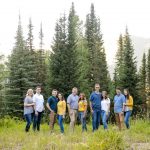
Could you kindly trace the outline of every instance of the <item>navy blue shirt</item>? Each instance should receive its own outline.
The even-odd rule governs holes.
[[[56,97],[52,96],[51,95],[48,99],[48,101],[47,101],[51,109],[56,113],[57,111],[57,107],[58,99]]]
[[[101,93],[98,93],[94,91],[94,93],[93,91],[91,95],[90,96],[90,100],[92,105],[92,109],[95,110],[101,110],[101,103],[102,97]]]

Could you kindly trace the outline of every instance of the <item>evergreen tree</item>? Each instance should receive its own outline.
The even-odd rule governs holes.
[[[33,39],[34,41],[33,32],[33,27],[31,18],[29,18],[28,33],[28,37],[26,41],[27,56],[26,60],[27,59],[26,65],[28,69],[29,70],[30,70],[28,74],[28,77],[30,77],[30,84],[28,88],[34,88],[38,85],[39,85],[38,81],[37,77],[38,79],[38,74],[39,70],[37,69],[40,69],[36,66],[38,66],[38,57],[37,53],[34,48]]]
[[[115,82],[115,87],[119,86],[120,88],[122,85],[122,79],[124,75],[123,73],[124,65],[124,49],[123,40],[122,33],[119,37],[118,44],[118,49],[116,55],[116,60],[115,75],[114,74]]]
[[[9,103],[9,109],[11,113],[14,116],[22,116],[23,106],[23,99],[26,93],[26,92],[28,85],[29,82],[27,77],[28,75],[29,70],[27,70],[27,68],[25,64],[26,60],[27,53],[24,39],[23,34],[20,17],[19,15],[19,21],[16,38],[16,42],[11,54],[9,58],[8,69],[9,67],[9,82],[7,94],[7,100]]]
[[[65,97],[70,93],[72,88],[75,86],[77,86],[77,66],[78,68],[77,61],[77,45],[78,39],[77,41],[78,27],[78,17],[75,12],[74,5],[72,2],[72,6],[69,13],[68,22],[68,26],[67,24],[65,15],[59,19],[59,20],[56,25],[55,32],[56,32],[55,35],[54,42],[52,48],[53,52],[50,57],[50,64],[51,84],[51,88],[57,88],[57,89],[65,94]]]
[[[95,83],[100,83],[102,88],[102,90],[108,90],[108,74],[106,58],[105,54],[105,50],[103,46],[103,41],[101,32],[100,27],[100,23],[99,18],[97,18],[95,14],[94,6],[95,5],[91,4],[91,10],[90,14],[87,15],[86,20],[86,28],[85,37],[86,37],[89,54],[89,58],[88,56],[90,66],[89,67],[89,73],[88,78],[90,85],[91,89],[93,87]]]
[[[150,49],[148,50],[147,63],[147,82],[148,92],[149,90],[148,95],[150,95]]]
[[[88,78],[89,70],[89,63],[88,59],[89,55],[87,46],[87,42],[84,37],[82,32],[82,28],[78,30],[81,32],[79,32],[80,34],[78,36],[77,52],[78,57],[77,58],[78,65],[77,74],[78,75],[77,82],[78,86],[80,91],[84,92],[87,95],[85,96],[89,96],[90,91]]]
[[[40,44],[39,45],[40,48],[37,52],[37,68],[38,70],[36,78],[37,79],[37,83],[39,83],[44,89],[46,82],[46,68],[45,57],[45,53],[43,47],[44,44],[43,41],[44,36],[42,27],[42,23],[41,23],[39,35]]]
[[[67,71],[68,77],[68,91],[67,89],[68,93],[72,88],[72,87],[77,86],[77,79],[78,77],[77,72],[77,68],[78,64],[77,59],[78,55],[77,54],[78,36],[79,32],[78,34],[79,22],[79,18],[76,14],[74,6],[74,4],[73,2],[69,13],[68,20],[68,24],[67,29],[68,27],[67,44],[67,50],[66,54],[68,58],[67,57],[67,62],[66,66],[68,69],[68,73]]]
[[[68,80],[69,76],[68,71],[68,65],[69,65],[67,61],[68,60],[67,49],[67,43],[66,26],[66,17],[65,15],[62,17],[60,17],[59,21],[57,21],[55,29],[55,34],[53,43],[52,48],[53,52],[50,55],[50,64],[49,68],[50,80],[50,86],[53,90],[53,88],[57,89],[65,94],[67,93],[68,87]]]
[[[146,98],[145,89],[146,91],[146,74],[147,76],[146,71],[146,54],[145,53],[143,54],[142,65],[140,69],[140,75],[139,73],[140,80],[139,84],[140,88],[140,91],[139,91],[143,102],[145,102]]]
[[[130,92],[133,97],[135,101],[135,104],[138,104],[139,102],[139,98],[137,90],[138,79],[137,74],[136,58],[134,56],[134,50],[132,44],[132,40],[131,42],[130,36],[128,32],[128,30],[126,27],[126,32],[124,38],[124,66],[123,72],[124,76],[123,75],[122,82],[124,84],[122,84],[124,88],[129,88]]]

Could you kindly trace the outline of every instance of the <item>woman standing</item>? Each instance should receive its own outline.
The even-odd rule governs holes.
[[[86,120],[87,107],[87,103],[86,98],[84,93],[81,93],[79,97],[79,100],[78,104],[79,108],[78,109],[79,113],[79,117],[82,125],[82,132],[87,131]]]
[[[125,116],[124,121],[127,129],[131,128],[130,127],[129,123],[129,119],[132,113],[133,107],[133,99],[131,95],[130,94],[128,89],[124,89],[124,94],[126,98],[125,109]]]
[[[63,118],[65,118],[66,108],[66,103],[64,98],[62,94],[60,93],[59,92],[58,97],[59,102],[57,104],[57,117],[61,132],[62,133],[64,133]]]
[[[110,99],[109,99],[106,91],[103,91],[102,94],[101,109],[102,122],[103,122],[104,129],[108,129],[107,122],[110,112]]]
[[[26,96],[26,98],[24,100],[24,115],[27,122],[25,130],[27,133],[29,131],[31,123],[32,123],[32,116],[34,103],[33,102],[33,90],[32,89],[28,89]]]

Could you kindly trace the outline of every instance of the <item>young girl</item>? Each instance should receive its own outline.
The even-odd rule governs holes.
[[[127,128],[128,130],[130,128],[129,121],[129,119],[132,113],[133,105],[133,99],[131,95],[130,94],[128,89],[124,89],[124,94],[126,98],[126,103],[124,104],[125,106],[125,116],[124,121]]]
[[[29,131],[31,123],[32,123],[32,116],[34,103],[33,102],[33,90],[32,89],[28,89],[26,96],[26,98],[24,100],[24,115],[27,122],[25,130],[27,133]]]
[[[78,106],[79,117],[82,125],[82,132],[87,131],[86,122],[86,117],[87,107],[87,103],[86,98],[84,93],[80,93],[79,99]]]
[[[64,98],[62,94],[60,92],[58,95],[59,102],[57,104],[57,117],[61,132],[62,133],[64,133],[63,118],[65,117],[66,109],[66,103]]]
[[[105,129],[107,129],[108,128],[107,123],[108,118],[110,113],[110,99],[109,99],[106,91],[102,91],[102,95],[101,108],[101,112],[102,120],[104,128]]]

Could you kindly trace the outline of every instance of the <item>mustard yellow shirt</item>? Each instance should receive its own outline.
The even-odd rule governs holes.
[[[87,101],[85,100],[80,100],[78,104],[78,111],[85,111],[87,107]]]
[[[66,103],[64,99],[63,101],[59,101],[57,104],[57,114],[60,115],[64,115],[66,112]]]
[[[126,100],[126,105],[125,106],[126,108],[124,109],[132,110],[133,108],[133,97],[131,96],[128,97],[130,98]]]

